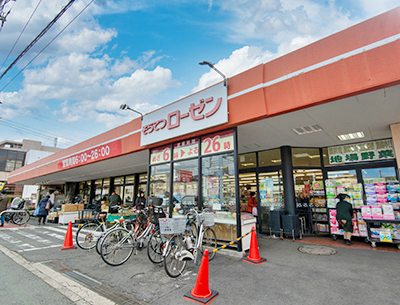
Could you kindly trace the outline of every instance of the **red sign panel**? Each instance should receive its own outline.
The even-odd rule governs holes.
[[[174,181],[177,182],[192,182],[193,177],[193,173],[191,171],[183,170],[175,170]]]
[[[67,169],[95,162],[101,160],[107,159],[121,154],[122,150],[121,149],[121,140],[117,140],[112,142],[99,146],[77,154],[66,158],[58,162],[58,169],[60,170]]]
[[[228,130],[226,131],[220,132],[210,135],[201,138],[201,154],[204,155],[222,152],[230,151],[234,149],[234,143],[233,130]]]
[[[150,155],[150,164],[154,164],[166,162],[171,160],[171,149],[169,144],[168,146],[160,147],[161,148],[152,149]]]

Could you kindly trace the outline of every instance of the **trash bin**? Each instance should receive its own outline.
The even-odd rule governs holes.
[[[293,238],[293,242],[297,237],[302,238],[301,233],[300,223],[299,216],[297,215],[292,215],[286,214],[288,215],[282,215],[282,220],[283,232],[285,236],[290,236]]]
[[[279,234],[280,239],[283,239],[283,233],[282,220],[282,216],[283,216],[285,211],[283,210],[274,210],[270,211],[270,236],[271,238],[272,234]]]

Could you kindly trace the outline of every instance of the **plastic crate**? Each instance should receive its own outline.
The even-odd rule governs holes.
[[[185,231],[186,223],[186,218],[161,218],[163,219],[159,219],[159,223],[160,229],[161,234],[177,234],[181,233]]]
[[[136,215],[129,215],[113,214],[108,214],[107,217],[107,221],[109,222],[113,222],[117,219],[122,219],[120,218],[129,219],[136,219]]]

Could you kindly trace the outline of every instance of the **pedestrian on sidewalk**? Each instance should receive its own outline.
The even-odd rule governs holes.
[[[40,200],[38,204],[39,208],[38,217],[38,225],[40,225],[42,220],[42,224],[45,225],[46,217],[47,219],[48,211],[55,205],[51,202],[50,197],[50,195],[47,195],[46,197]],[[49,203],[49,207],[47,210],[46,208],[48,202]]]
[[[9,196],[7,196],[7,191],[3,189],[0,193],[0,213],[7,209],[7,205],[9,200]],[[1,223],[0,227],[3,227],[5,219],[4,220],[4,215],[1,215]]]
[[[342,226],[344,230],[344,244],[348,245],[352,245],[351,240],[350,242],[353,231],[353,225],[352,221],[353,213],[353,209],[351,203],[348,202],[350,199],[349,195],[342,193],[335,197],[340,200],[339,201],[336,207],[337,211],[336,218],[340,226]]]

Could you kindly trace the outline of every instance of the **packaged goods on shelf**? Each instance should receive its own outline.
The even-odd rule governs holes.
[[[392,205],[382,205],[382,215],[383,219],[395,219],[393,207]]]
[[[369,219],[372,217],[371,211],[371,207],[369,206],[361,206],[361,210],[362,218]]]
[[[374,219],[382,219],[382,210],[381,206],[371,206],[371,218]]]

